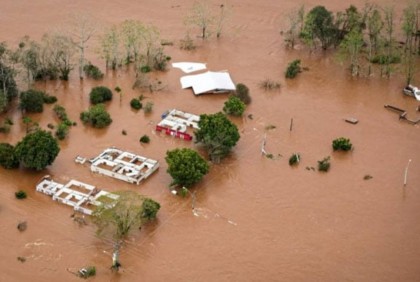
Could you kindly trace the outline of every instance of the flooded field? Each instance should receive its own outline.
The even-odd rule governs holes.
[[[420,119],[417,100],[401,95],[404,77],[396,72],[389,80],[379,77],[377,72],[370,78],[352,78],[344,66],[330,53],[285,49],[280,31],[286,27],[285,14],[300,3],[292,1],[230,1],[232,12],[220,39],[196,40],[197,50],[189,52],[180,50],[177,42],[185,36],[186,29],[182,21],[194,2],[190,0],[170,1],[64,1],[54,0],[22,1],[3,0],[0,11],[0,41],[7,41],[13,47],[24,34],[37,39],[51,28],[62,23],[70,13],[83,11],[93,13],[103,28],[130,18],[157,25],[163,38],[176,43],[164,49],[174,62],[188,61],[206,63],[209,70],[228,70],[234,82],[248,85],[253,100],[243,118],[232,119],[240,130],[241,138],[230,156],[218,165],[211,165],[210,173],[196,186],[196,210],[191,210],[191,199],[173,196],[167,188],[171,181],[164,158],[166,151],[179,147],[196,148],[196,144],[155,133],[154,128],[164,110],[175,108],[197,114],[219,112],[223,107],[227,95],[194,96],[191,90],[182,90],[178,79],[185,73],[171,67],[157,76],[166,86],[163,91],[145,94],[155,105],[150,115],[130,110],[129,101],[141,93],[132,89],[135,74],[124,68],[116,72],[107,71],[103,81],[79,80],[75,69],[69,82],[52,81],[36,84],[38,88],[56,96],[72,120],[77,121],[66,140],[60,141],[61,151],[53,165],[40,172],[0,169],[0,238],[2,245],[0,256],[0,281],[79,281],[68,271],[95,264],[98,273],[93,281],[420,281],[420,150],[420,128],[398,120],[398,115],[383,108],[387,103],[407,110],[409,117]],[[36,185],[46,173],[62,184],[73,178],[110,191],[135,190],[161,203],[157,222],[131,234],[122,249],[120,274],[110,272],[112,245],[111,239],[96,237],[94,224],[80,226],[70,218],[73,210],[34,190]],[[94,157],[110,145],[161,161],[159,170],[139,186],[91,173],[88,167],[74,163],[75,156]],[[83,126],[79,119],[79,113],[89,107],[89,91],[96,85],[119,86],[123,93],[121,104],[117,95],[107,107],[114,121],[109,127],[101,130]],[[20,111],[15,109],[7,114],[15,124],[9,134],[0,134],[0,141],[16,144],[26,132]],[[284,80],[284,71],[289,62],[298,58],[307,69],[293,80]],[[350,137],[355,149],[349,153],[332,152],[331,141],[340,136]],[[29,116],[43,128],[56,122],[51,105],[46,105],[43,113]],[[265,92],[257,84],[267,78],[281,81],[283,87],[279,91]],[[325,156],[331,156],[331,170],[325,174],[309,169]],[[317,2],[334,11],[345,9],[350,3],[335,0]],[[105,70],[104,62],[95,54],[95,38],[88,48],[87,58]],[[298,167],[289,167],[288,158],[297,151],[303,158]],[[261,155],[260,146],[266,134],[266,150],[276,156],[272,160]],[[399,15],[402,9],[401,1],[382,0],[381,5],[394,5]],[[15,199],[14,191],[27,190],[28,199],[21,201]],[[407,184],[403,187],[404,169],[411,158]],[[142,145],[138,140],[144,133],[151,137],[150,144]],[[20,221],[27,221],[28,229],[20,233],[16,227]],[[343,121],[350,116],[360,120],[356,126]],[[365,2],[358,0],[352,3],[361,8]],[[16,257],[26,257],[26,263],[19,262]],[[418,74],[413,81],[420,85]],[[290,121],[293,117],[293,128],[290,132]],[[271,130],[264,129],[270,125],[276,126]],[[368,174],[374,178],[363,180]],[[309,0],[307,10],[313,7]]]

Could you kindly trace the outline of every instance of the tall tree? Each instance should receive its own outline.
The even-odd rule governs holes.
[[[212,162],[219,163],[221,159],[228,155],[231,150],[236,144],[239,141],[240,137],[238,129],[223,113],[219,112],[219,113],[206,115],[206,114],[200,115],[200,120],[198,124],[199,129],[194,132],[196,139],[196,143],[202,143],[207,150],[208,153]]]
[[[378,53],[379,41],[380,34],[384,24],[381,15],[380,11],[375,6],[371,5],[366,8],[368,10],[366,22],[367,23],[368,41],[368,60],[369,62],[368,75],[371,75],[371,69],[373,56]]]
[[[344,38],[340,45],[341,51],[349,58],[350,62],[350,68],[352,76],[358,76],[360,73],[360,58],[361,52],[363,45],[363,35],[358,28],[353,28]]]
[[[93,19],[91,15],[84,13],[78,13],[72,15],[71,20],[71,26],[70,31],[73,43],[79,50],[80,55],[79,60],[79,75],[80,79],[84,79],[84,72],[83,72],[85,61],[85,51],[88,46],[88,42],[92,37],[96,31],[96,26]]]
[[[394,15],[395,13],[393,8],[391,7],[386,7],[384,10],[385,19],[385,23],[384,27],[386,33],[384,38],[385,42],[385,56],[384,69],[384,73],[389,79],[392,71],[391,65],[393,60],[394,52]]]
[[[7,109],[9,103],[13,98],[17,96],[18,92],[17,85],[15,79],[16,72],[13,65],[14,63],[11,57],[11,51],[7,47],[5,43],[0,43],[0,90],[2,98],[2,105],[0,109],[0,113]]]
[[[173,180],[170,186],[182,186],[188,188],[202,179],[203,176],[207,174],[209,170],[209,166],[205,160],[195,151],[186,147],[181,149],[176,149],[169,151],[167,151],[165,159],[168,165],[167,172],[172,176]]]
[[[98,226],[97,233],[99,235],[111,235],[114,239],[113,243],[114,247],[113,256],[113,260],[111,268],[117,271],[121,265],[119,258],[119,254],[120,248],[124,241],[123,241],[129,234],[133,230],[141,228],[144,224],[151,220],[155,219],[160,208],[160,204],[151,199],[146,198],[134,191],[124,191],[120,192],[117,192],[118,198],[112,201],[108,200],[96,208],[92,215],[92,220]],[[101,197],[97,200],[101,203]]]
[[[406,77],[406,85],[410,84],[413,77],[416,71],[416,37],[418,21],[419,21],[420,4],[411,3],[405,8],[403,12],[402,23],[402,30],[404,34],[405,38],[405,44],[403,52],[403,63],[404,73]]]
[[[301,35],[306,41],[308,43],[315,46],[317,39],[321,44],[322,49],[325,50],[329,48],[334,42],[337,33],[336,30],[337,30],[334,24],[334,18],[332,12],[328,11],[324,6],[316,6],[306,15],[304,27]]]
[[[60,150],[58,142],[51,134],[52,133],[42,130],[36,130],[36,131],[27,135],[19,142],[17,144],[15,148],[15,153],[17,158],[23,166],[30,169],[39,170],[43,170],[47,166],[52,164],[56,158]]]
[[[285,41],[287,46],[291,48],[293,48],[303,29],[304,17],[304,5],[300,5],[299,9],[295,9],[288,13],[287,14],[287,18],[289,23],[289,27],[285,34]]]
[[[110,28],[102,35],[100,39],[101,49],[101,53],[106,62],[106,66],[114,70],[121,64],[122,60],[122,56],[120,48],[121,48],[121,35],[117,26],[115,25]]]
[[[210,33],[209,29],[214,24],[215,18],[209,5],[208,1],[204,0],[195,1],[189,14],[186,19],[186,23],[189,25],[193,25],[198,27],[201,31],[201,36],[203,39],[209,37]]]

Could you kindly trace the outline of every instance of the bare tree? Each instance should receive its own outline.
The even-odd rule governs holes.
[[[231,11],[229,7],[225,4],[221,4],[219,7],[220,7],[220,12],[216,20],[217,21],[216,26],[216,35],[218,39],[221,36],[222,30],[227,20],[231,13]]]
[[[88,46],[88,42],[92,37],[96,31],[96,25],[95,25],[91,15],[84,13],[78,13],[72,15],[71,20],[71,24],[70,31],[73,43],[79,50],[80,55],[79,60],[79,75],[80,79],[84,78],[83,70],[85,62],[85,51]]]
[[[384,9],[385,21],[385,33],[386,31],[385,40],[385,53],[384,72],[388,79],[390,77],[392,69],[391,68],[391,64],[393,59],[394,43],[394,9],[391,7],[387,7]]]
[[[411,3],[405,8],[403,12],[402,23],[402,29],[405,36],[405,45],[403,53],[403,66],[407,85],[410,84],[413,77],[416,71],[416,63],[415,59],[416,45],[416,35],[419,18],[420,4]]]
[[[120,65],[122,61],[121,46],[121,35],[117,26],[115,25],[110,28],[102,35],[100,39],[101,49],[101,53],[106,62],[106,66],[114,70]]]
[[[74,67],[73,61],[73,57],[75,53],[75,47],[70,37],[66,36],[66,35],[55,32],[56,33],[49,33],[44,35],[42,39],[43,44],[44,48],[48,48],[46,52],[47,52],[49,59],[49,68],[57,71],[59,78],[63,80],[68,80],[70,72]]]
[[[187,17],[186,20],[186,24],[189,25],[194,25],[200,28],[201,32],[201,36],[203,39],[208,37],[210,36],[210,32],[209,30],[210,26],[214,23],[215,19],[209,6],[208,1],[204,0],[200,0],[193,3],[192,9],[190,13]]]
[[[301,5],[299,9],[295,9],[290,12],[287,14],[287,18],[289,22],[289,29],[286,31],[285,36],[285,41],[287,46],[293,48],[303,28],[304,16],[304,5]]]
[[[377,54],[379,45],[379,37],[384,24],[382,20],[380,11],[373,5],[369,5],[364,9],[367,11],[366,15],[366,21],[368,36],[368,61],[369,59],[368,75],[371,75],[371,63],[374,54]]]

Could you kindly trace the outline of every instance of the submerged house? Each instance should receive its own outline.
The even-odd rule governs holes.
[[[199,74],[193,75],[189,75],[181,77],[180,81],[183,89],[192,88],[195,95],[199,95],[207,93],[223,93],[230,92],[236,90],[235,84],[233,82],[228,72],[216,72],[209,71]]]
[[[176,109],[166,111],[162,116],[162,120],[156,125],[156,132],[164,132],[165,134],[189,141],[193,139],[192,135],[187,132],[188,128],[199,129],[198,124],[200,117],[196,115],[189,113],[184,112]]]

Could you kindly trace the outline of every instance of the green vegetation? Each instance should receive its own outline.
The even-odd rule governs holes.
[[[318,162],[318,171],[327,172],[330,168],[330,158],[329,156],[319,161]]]
[[[231,150],[236,144],[240,138],[238,129],[224,114],[219,112],[219,113],[206,115],[206,114],[200,115],[200,120],[198,124],[199,128],[198,130],[194,132],[197,143],[203,144],[207,151],[209,155],[212,162],[219,163],[221,159],[228,155]]]
[[[30,112],[39,113],[43,112],[43,108],[44,100],[45,93],[43,91],[33,90],[35,89],[31,89],[20,93],[20,102],[19,106],[22,111]]]
[[[78,271],[79,278],[80,277],[86,279],[90,277],[92,277],[96,275],[96,270],[95,266],[89,266],[84,268],[83,268]]]
[[[99,80],[103,78],[104,75],[98,67],[92,64],[90,63],[92,62],[87,62],[89,63],[83,66],[83,70],[86,76],[95,80]]]
[[[288,78],[294,78],[302,71],[301,68],[300,63],[302,62],[298,59],[293,61],[288,65],[288,66],[286,70],[285,77]]]
[[[27,198],[27,193],[25,191],[21,190],[20,190],[16,192],[15,193],[15,197],[18,199],[23,199]]]
[[[244,112],[246,107],[244,103],[236,96],[230,95],[232,96],[229,96],[227,101],[224,103],[223,112],[225,112],[227,114],[237,116],[242,116],[242,115]]]
[[[7,118],[2,122],[4,123],[0,124],[0,133],[9,133],[12,125],[13,125],[13,123],[11,119]]]
[[[119,259],[119,249],[123,243],[123,239],[127,237],[131,230],[138,230],[146,223],[156,218],[157,213],[160,208],[160,204],[139,194],[134,191],[115,192],[120,198],[111,201],[111,203],[103,204],[95,209],[92,215],[92,220],[97,227],[97,234],[102,235],[109,234],[113,236],[114,240],[114,247],[112,269],[117,271],[121,265]]]
[[[113,97],[112,91],[108,88],[104,86],[97,86],[99,87],[94,87],[91,91],[89,95],[90,95],[90,102],[95,105],[101,103],[112,100],[112,95]]]
[[[167,151],[165,159],[168,165],[167,171],[173,179],[170,186],[180,186],[188,188],[201,180],[203,176],[207,174],[209,170],[209,166],[205,160],[195,151],[186,147],[181,149],[176,149],[169,151]]]
[[[107,126],[112,123],[112,120],[109,114],[106,110],[104,105],[102,104],[98,104],[89,108],[89,110],[81,113],[80,118],[84,124],[88,124],[96,128],[103,128]]]
[[[292,166],[297,165],[300,161],[301,158],[299,153],[294,153],[289,159],[289,165]]]
[[[43,170],[46,166],[51,165],[57,156],[60,150],[57,140],[52,136],[50,132],[38,129],[35,132],[27,134],[15,147],[15,155],[21,164],[26,168],[37,170]]]
[[[3,168],[8,169],[14,169],[19,167],[19,160],[16,158],[13,145],[6,143],[0,143],[0,164]]]
[[[334,18],[332,12],[328,11],[324,6],[317,6],[312,9],[308,13],[305,18],[303,29],[301,33],[301,37],[310,45],[315,46],[319,42],[321,45],[321,49],[325,50],[334,44],[337,30],[334,24]]]
[[[247,105],[250,104],[252,99],[251,98],[249,93],[249,89],[245,84],[239,83],[236,86],[236,91],[235,89],[234,95],[238,98],[245,104]]]
[[[143,106],[140,100],[135,98],[133,98],[130,102],[131,109],[132,108],[136,110],[138,110],[142,108]]]
[[[53,96],[51,96],[47,94],[44,93],[43,100],[45,104],[52,104],[56,102],[57,102],[57,97]]]
[[[348,151],[352,149],[352,145],[350,141],[351,140],[343,137],[341,137],[334,140],[333,139],[332,146],[334,151],[340,150],[344,151]]]
[[[58,104],[56,104],[53,108],[54,113],[55,113],[59,120],[63,121],[67,121],[69,120],[65,109],[64,107]]]
[[[148,135],[144,135],[139,139],[140,143],[146,143],[146,144],[150,143],[150,137]]]
[[[69,124],[65,122],[62,122],[58,124],[57,129],[55,133],[55,135],[59,140],[63,140],[68,135],[69,129]]]

